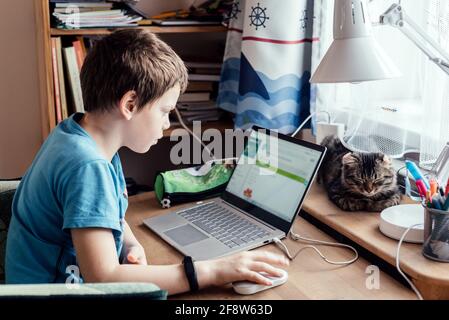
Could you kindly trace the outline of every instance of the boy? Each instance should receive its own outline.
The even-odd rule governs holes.
[[[163,130],[169,128],[168,114],[174,107],[181,92],[185,90],[187,83],[187,72],[183,63],[170,47],[151,33],[140,29],[130,29],[117,31],[97,42],[86,57],[81,73],[81,83],[86,114],[76,113],[58,125],[45,142],[23,179],[14,198],[12,219],[7,239],[6,272],[6,283],[39,283],[66,282],[68,278],[86,282],[151,282],[173,294],[214,285],[221,285],[240,280],[248,280],[267,285],[270,283],[258,272],[266,272],[275,276],[282,274],[271,265],[287,266],[288,262],[286,258],[266,252],[247,252],[216,260],[196,262],[189,266],[195,270],[196,278],[181,264],[165,266],[148,266],[143,248],[135,238],[124,218],[127,205],[126,187],[118,153],[119,148],[125,146],[138,153],[144,153],[163,136]]]

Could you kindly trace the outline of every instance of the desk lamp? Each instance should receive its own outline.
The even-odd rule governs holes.
[[[400,77],[401,73],[372,36],[372,26],[368,14],[367,0],[335,0],[334,15],[334,40],[311,79],[311,83],[356,83]],[[394,3],[385,13],[380,16],[380,24],[396,27],[422,51],[440,68],[449,76],[449,55],[417,24],[407,15],[400,3]],[[424,209],[419,205],[406,206],[401,205],[387,209],[382,212],[380,229],[385,235],[399,240],[401,236],[411,225],[423,223]],[[423,228],[410,231],[405,241],[422,243],[423,235]]]

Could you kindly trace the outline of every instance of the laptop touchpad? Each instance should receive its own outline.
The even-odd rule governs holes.
[[[192,226],[187,224],[183,226],[164,232],[165,234],[176,242],[180,245],[185,246],[208,238],[208,236],[196,229]]]

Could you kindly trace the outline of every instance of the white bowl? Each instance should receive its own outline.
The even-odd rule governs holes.
[[[385,209],[381,214],[380,224],[379,227],[381,232],[385,235],[396,240],[400,240],[405,231],[410,227],[417,224],[421,224],[422,225],[410,230],[404,240],[406,242],[421,244],[423,243],[424,233],[424,208],[420,205],[398,205]]]

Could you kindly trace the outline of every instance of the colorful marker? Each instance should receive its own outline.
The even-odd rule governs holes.
[[[427,190],[426,195],[426,202],[430,204],[432,203],[432,198],[430,194],[430,190]]]
[[[430,189],[430,185],[426,178],[424,177],[419,169],[416,165],[416,164],[408,160],[405,162],[406,164],[407,169],[413,177],[415,181],[420,180],[422,180],[424,183],[426,187],[426,189]]]
[[[417,179],[416,184],[417,187],[421,198],[424,199],[426,198],[426,192],[427,192],[424,182],[422,180],[418,180]]]
[[[447,197],[449,194],[449,179],[448,179],[445,189],[445,196]]]
[[[436,194],[437,194],[438,187],[438,183],[437,183],[436,179],[432,178],[430,181],[430,187],[431,197],[432,197]]]
[[[438,188],[440,196],[443,198],[445,197],[445,193],[443,188],[441,186]]]
[[[440,202],[438,198],[439,197],[433,197],[431,202],[433,206],[433,208],[437,209],[438,210],[442,210],[442,207]]]
[[[442,209],[444,206],[445,199],[440,197],[440,195],[438,194],[436,194],[433,199],[434,199],[434,201],[438,202],[440,208]]]
[[[444,203],[443,208],[444,211],[448,211],[449,209],[449,197],[447,197]]]

